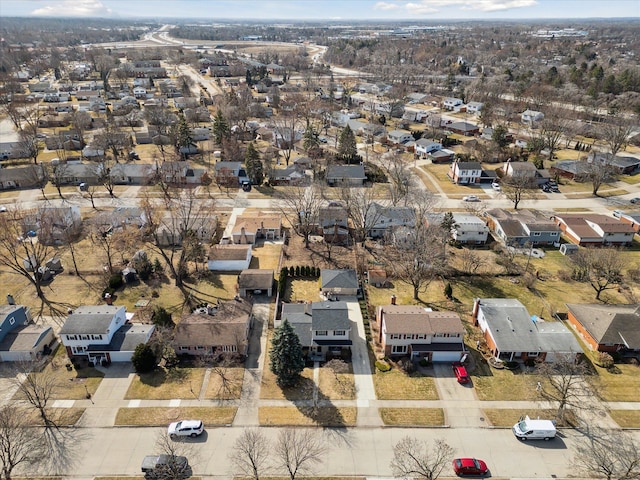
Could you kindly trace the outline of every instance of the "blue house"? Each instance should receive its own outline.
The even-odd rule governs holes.
[[[51,345],[55,338],[52,328],[48,326],[35,325],[32,321],[28,308],[22,305],[2,305],[0,309],[0,361],[22,361],[37,360]]]

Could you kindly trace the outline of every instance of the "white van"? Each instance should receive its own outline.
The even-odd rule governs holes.
[[[541,439],[548,441],[556,436],[556,429],[555,424],[552,420],[530,419],[528,415],[513,426],[512,430],[516,437],[523,441],[531,439]]]

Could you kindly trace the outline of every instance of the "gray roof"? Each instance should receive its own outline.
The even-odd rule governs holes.
[[[155,329],[155,325],[141,324],[125,324],[118,329],[114,334],[109,344],[105,345],[93,344],[88,347],[88,351],[95,352],[110,351],[129,352],[133,352],[138,345],[147,342],[148,335]]]
[[[618,345],[623,344],[632,349],[640,349],[640,303],[628,305],[573,304],[567,304],[568,309],[574,317],[587,331],[595,341],[601,344]]]
[[[311,346],[312,340],[312,317],[310,313],[310,305],[303,303],[297,303],[295,304],[283,304],[282,317],[282,321],[288,320],[298,337],[302,346]]]
[[[29,351],[36,347],[45,336],[52,330],[51,327],[32,324],[19,326],[17,327],[6,335],[0,344],[0,351],[9,351],[20,352]]]
[[[366,177],[363,165],[334,165],[329,168],[326,175],[327,179],[344,179],[348,178],[355,179],[366,179]]]
[[[61,334],[107,334],[112,321],[117,312],[121,309],[125,310],[125,306],[105,305],[98,305],[96,306],[83,306],[79,307],[68,317],[59,333]]]
[[[561,322],[552,321],[548,322],[531,316],[522,303],[516,299],[506,299],[502,298],[488,299],[479,299],[482,311],[498,350],[506,352],[540,352],[575,353],[583,351],[572,332]]]
[[[349,318],[348,309],[346,302],[340,302],[325,301],[321,302],[314,302],[312,305],[312,322],[314,330],[347,330],[351,329],[351,322]]]
[[[478,162],[457,162],[458,168],[460,170],[481,170],[482,168],[480,163]]]
[[[358,279],[355,270],[350,269],[342,270],[323,269],[321,272],[321,284],[323,289],[328,288],[358,288]]]
[[[270,269],[250,269],[248,270],[243,270],[238,277],[238,283],[240,288],[266,290],[270,289],[273,285],[274,275],[274,271]]]

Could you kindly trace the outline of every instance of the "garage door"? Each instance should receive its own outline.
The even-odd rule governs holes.
[[[449,352],[437,351],[433,352],[432,359],[433,362],[448,362],[459,361],[463,352]]]

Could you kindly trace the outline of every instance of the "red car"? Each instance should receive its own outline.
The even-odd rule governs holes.
[[[483,476],[488,473],[488,468],[485,462],[481,460],[473,458],[457,458],[459,459],[454,459],[452,464],[455,473],[460,476],[469,475],[478,475]]]
[[[460,384],[464,384],[469,383],[470,379],[468,375],[465,367],[459,362],[454,362],[452,365],[453,371],[457,379]]]

